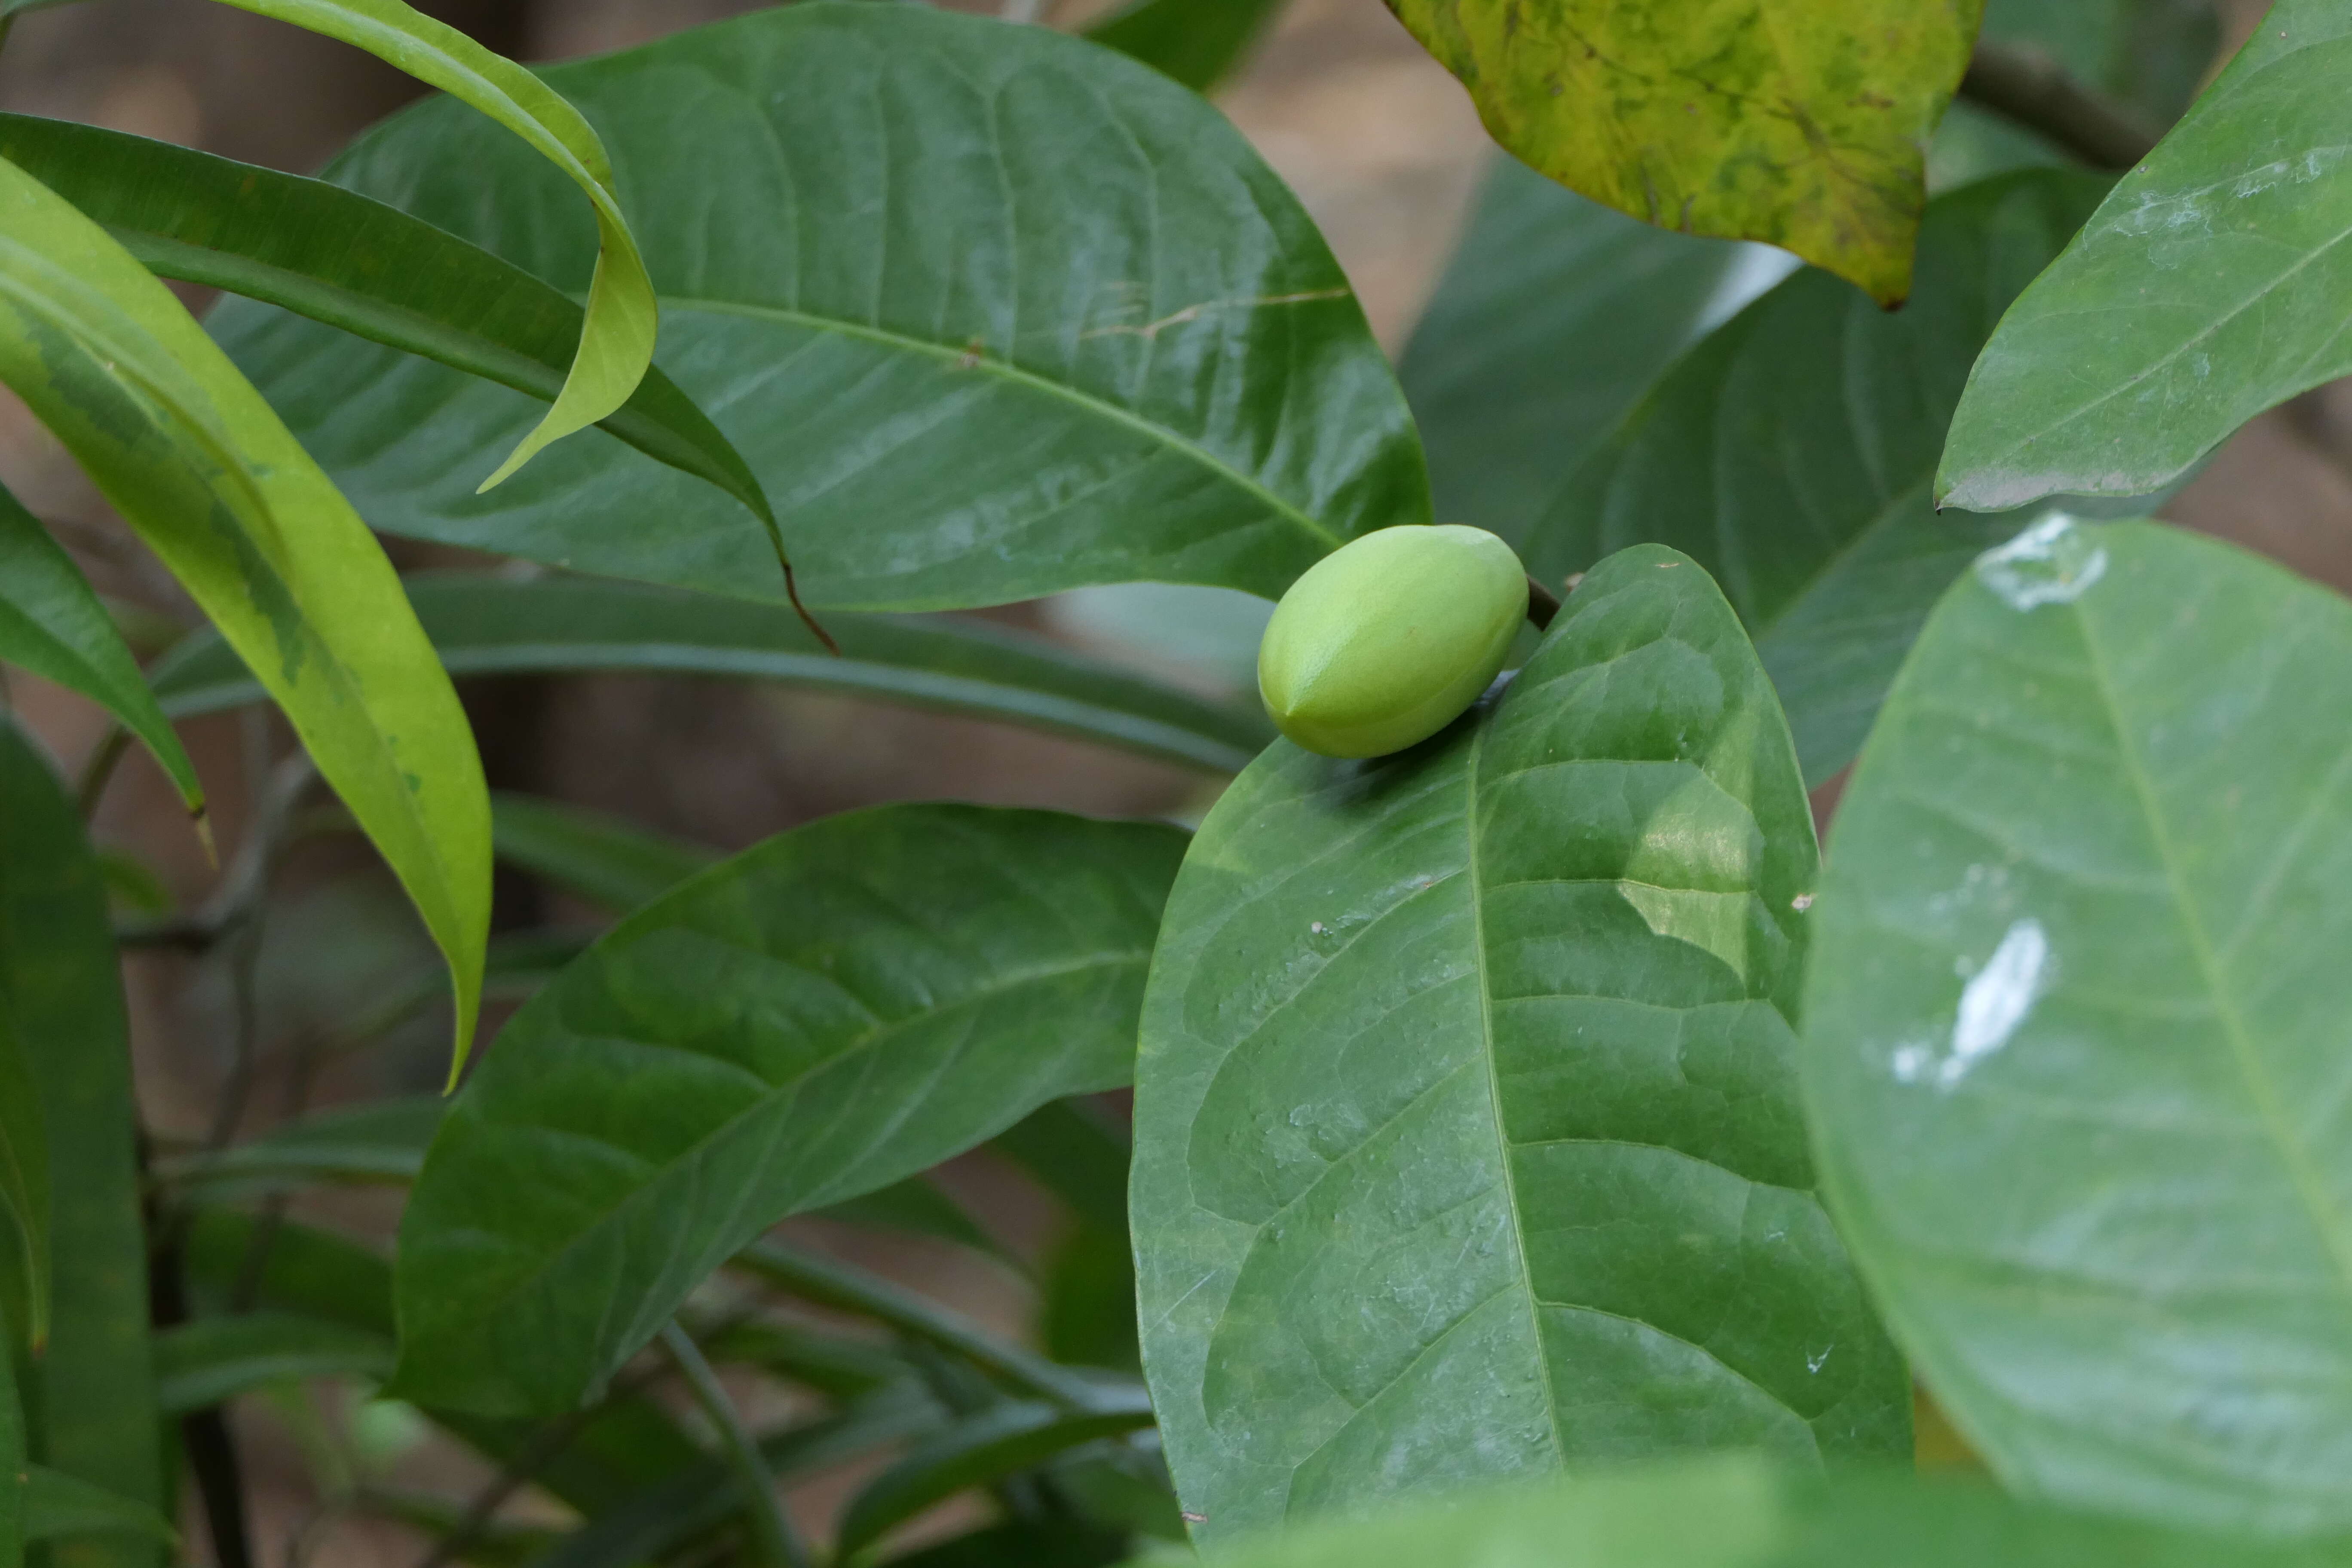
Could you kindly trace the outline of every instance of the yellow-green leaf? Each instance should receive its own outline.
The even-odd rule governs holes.
[[[593,206],[601,242],[578,351],[563,389],[542,419],[480,487],[485,491],[505,479],[547,445],[608,417],[628,402],[651,363],[657,329],[657,307],[650,279],[618,201],[610,163],[596,132],[570,103],[525,68],[398,0],[223,0],[226,3],[355,45],[480,111],[521,137],[578,184]]]
[[[1576,191],[1670,229],[1773,243],[1855,283],[1884,304],[1898,304],[1908,291],[1913,240],[1925,201],[1924,147],[1966,68],[1984,0],[1391,0],[1391,8],[1433,54],[1468,87],[1488,129],[1512,153]]]
[[[358,514],[171,293],[100,227],[13,164],[0,159],[0,379],[26,400],[201,605],[285,711],[312,757],[409,892],[452,969],[460,1054],[469,1037],[481,980],[488,916],[490,840],[487,792],[462,709],[388,562]]]

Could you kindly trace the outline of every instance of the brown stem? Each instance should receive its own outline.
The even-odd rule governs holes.
[[[2161,135],[2132,110],[2076,80],[2051,57],[2038,49],[1991,40],[1979,40],[1958,89],[1960,96],[2040,134],[2093,167],[2119,170],[2134,167],[2153,149]]]
[[[1548,629],[1561,607],[1561,600],[1541,583],[1530,576],[1528,580],[1528,598],[1527,616],[1528,620],[1539,632]]]

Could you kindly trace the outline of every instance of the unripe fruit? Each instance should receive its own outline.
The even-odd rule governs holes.
[[[1284,595],[1264,635],[1258,664],[1261,700],[1283,734],[1305,749],[1334,757],[1373,757],[1411,746],[1441,730],[1478,698],[1500,670],[1528,605],[1528,579],[1511,547],[1489,531],[1458,525],[1407,525],[1383,529],[1357,539],[1307,570]]]

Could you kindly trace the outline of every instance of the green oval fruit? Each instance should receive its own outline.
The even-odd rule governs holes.
[[[1258,668],[1261,699],[1284,735],[1308,751],[1337,757],[1373,757],[1411,746],[1444,728],[1483,693],[1500,670],[1528,607],[1528,579],[1511,547],[1491,532],[1462,525],[1392,526],[1355,540],[1306,571],[1283,597],[1261,642]]]

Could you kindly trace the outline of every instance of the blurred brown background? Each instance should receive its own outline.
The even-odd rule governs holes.
[[[901,797],[1016,802],[1113,815],[1180,814],[1205,804],[1197,776],[1021,731],[855,701],[715,683],[597,677],[472,683],[467,692],[493,784],[593,805],[718,847],[739,847],[813,816]],[[1391,351],[1400,349],[1458,233],[1489,145],[1465,95],[1374,0],[1292,0],[1268,43],[1219,101],[1318,218]],[[204,0],[90,0],[23,18],[0,55],[0,109],[86,121],[290,170],[311,172],[356,132],[415,94],[406,78],[341,45]],[[432,963],[391,885],[352,848],[329,840],[289,864],[258,958],[258,1018],[241,1024],[228,961],[149,953],[130,962],[136,1049],[148,1122],[163,1139],[197,1137],[210,1116],[240,1027],[250,1027],[266,1067],[315,1046],[360,995]],[[2309,395],[2251,426],[2171,509],[2174,519],[2242,541],[2324,581],[2352,587],[2352,404],[2335,388]],[[256,1546],[262,1563],[410,1563],[422,1543],[395,1528],[321,1512],[312,1474],[348,1458],[319,1429],[342,1413],[249,1401],[237,1414],[259,1500]],[[155,645],[197,618],[42,432],[0,392],[0,479],[55,526],[105,594],[155,618]],[[740,0],[422,0],[421,7],[517,58],[551,59],[621,47],[751,8]],[[156,769],[135,754],[120,770],[95,820],[100,837],[156,868],[184,906],[201,900],[215,878]],[[283,728],[257,712],[192,725],[190,744],[213,792],[223,854],[235,851],[253,786],[290,747]],[[1025,1310],[1017,1281],[966,1255],[833,1235],[830,1241],[1008,1327]],[[429,1087],[440,1058],[440,1026],[428,1019],[406,1047],[324,1068],[304,1091],[316,1101]],[[69,768],[80,765],[105,729],[94,709],[13,674],[7,694]],[[1051,1216],[1011,1173],[973,1158],[953,1177],[1021,1248],[1041,1247]],[[481,1477],[460,1455],[414,1443],[386,1416],[379,1445],[405,1484],[460,1494]],[[501,886],[499,919],[509,926],[587,917],[521,882]],[[244,1125],[264,1127],[295,1103],[266,1071]],[[365,1196],[337,1200],[339,1217],[389,1229],[392,1204]],[[2259,18],[2255,0],[2226,0],[2232,43]],[[451,554],[395,542],[403,564],[448,563]],[[1013,606],[1006,617],[1041,626],[1034,607]]]

